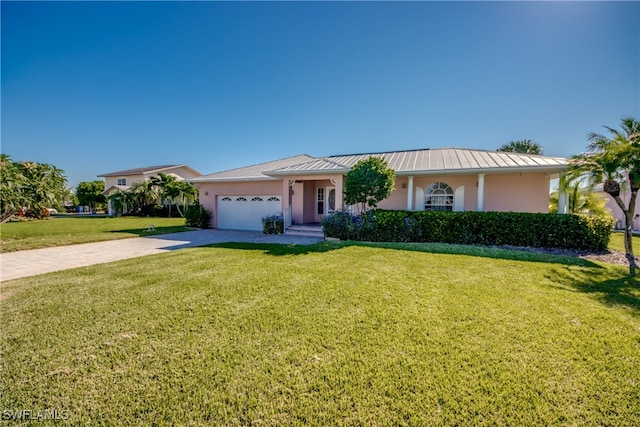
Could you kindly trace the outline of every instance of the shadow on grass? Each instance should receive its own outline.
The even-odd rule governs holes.
[[[304,255],[314,253],[323,253],[354,246],[381,248],[439,254],[461,255],[528,262],[549,263],[564,267],[554,268],[546,278],[561,288],[589,294],[608,306],[622,306],[630,308],[636,316],[640,316],[640,277],[632,277],[627,274],[626,267],[616,268],[604,267],[589,260],[574,257],[477,246],[438,244],[335,242],[324,242],[308,245],[298,245],[251,243],[223,243],[206,246],[230,249],[262,251],[268,255],[279,256]],[[573,266],[586,267],[579,269],[569,269],[565,266]]]
[[[432,243],[414,243],[360,242],[350,241],[330,242],[324,241],[314,244],[306,245],[269,244],[263,243],[222,243],[207,246],[232,249],[247,250],[258,250],[274,256],[299,255],[327,252],[353,246],[369,247],[439,254],[461,255],[528,262],[552,263],[556,264],[580,266],[601,269],[600,265],[585,259],[567,256],[479,246],[459,245]]]
[[[631,309],[635,316],[640,316],[640,278],[637,276],[631,276],[622,270],[610,272],[603,281],[603,275],[598,272],[591,270],[583,270],[579,271],[554,271],[555,275],[546,276],[560,287],[592,295],[596,299],[609,306],[623,306]]]

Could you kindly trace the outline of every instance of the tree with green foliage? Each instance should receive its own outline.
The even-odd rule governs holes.
[[[134,196],[133,192],[116,189],[113,193],[108,196],[108,200],[111,206],[112,211],[114,212],[116,216],[127,212],[134,207],[135,203]]]
[[[630,275],[635,275],[637,267],[632,244],[632,227],[638,190],[640,189],[640,121],[632,117],[621,118],[621,130],[605,126],[604,127],[608,132],[608,136],[594,132],[589,133],[587,137],[589,152],[574,156],[571,161],[570,176],[586,176],[592,184],[602,183],[604,192],[613,198],[625,215],[625,254],[630,266]],[[630,197],[626,203],[621,196],[624,187],[628,189]]]
[[[386,161],[381,158],[372,156],[367,159],[357,162],[345,176],[344,185],[344,199],[346,204],[352,205],[359,204],[362,212],[366,211],[368,207],[372,208],[376,208],[378,203],[388,197],[394,189],[395,177],[395,171],[389,167]]]
[[[18,163],[12,161],[10,157],[6,154],[1,154],[0,161],[0,207],[2,214],[20,209],[28,203],[22,190],[27,184],[26,180]]]
[[[198,191],[196,187],[192,184],[186,181],[177,181],[176,184],[179,190],[179,194],[177,198],[176,208],[182,217],[184,217],[186,212],[187,207],[198,199]],[[185,207],[185,212],[181,211],[180,206]]]
[[[579,180],[560,184],[560,189],[566,193],[568,197],[567,213],[572,214],[580,214],[592,216],[611,216],[611,212],[606,207],[607,201],[606,196],[601,193],[595,192],[593,186],[584,185]],[[549,213],[558,213],[559,195],[559,191],[553,191],[550,196],[550,200]]]
[[[24,208],[32,215],[37,218],[48,216],[47,208],[61,206],[69,195],[66,178],[63,170],[51,164],[26,161],[22,162],[13,162],[8,155],[2,154],[0,161],[1,174],[0,183],[0,205],[3,213]]]
[[[180,209],[187,206],[197,198],[198,193],[196,188],[189,182],[178,180],[175,176],[160,173],[156,176],[149,179],[149,184],[155,187],[163,202],[168,205],[169,209],[168,215],[171,216],[172,209],[172,205],[176,204],[176,208],[181,217],[184,217],[184,211]]]
[[[78,199],[78,204],[83,206],[88,205],[92,210],[95,208],[102,208],[106,202],[106,196],[103,194],[105,186],[104,181],[100,180],[95,180],[93,181],[84,181],[79,183],[76,187],[76,196]]]
[[[527,154],[542,155],[543,153],[542,147],[538,144],[528,139],[523,140],[511,141],[510,142],[501,146],[497,151],[518,153]]]
[[[147,180],[133,183],[128,191],[132,194],[133,206],[133,210],[136,211],[143,212],[148,211],[151,206],[155,204],[159,196],[157,188],[152,185],[150,181]]]
[[[160,198],[163,204],[165,203],[169,204],[169,216],[171,216],[171,209],[172,199],[177,195],[177,191],[173,185],[177,179],[174,176],[165,174],[160,172],[158,175],[149,178],[148,185],[153,187]]]

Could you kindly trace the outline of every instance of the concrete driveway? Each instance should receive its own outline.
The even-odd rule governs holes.
[[[57,271],[161,253],[168,251],[211,244],[229,242],[271,243],[305,245],[315,243],[323,239],[315,237],[280,235],[265,235],[261,232],[222,230],[198,230],[184,232],[82,244],[21,251],[0,254],[0,281],[4,281]]]

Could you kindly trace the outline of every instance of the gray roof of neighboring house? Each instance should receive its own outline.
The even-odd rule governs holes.
[[[188,166],[184,164],[180,164],[178,165],[167,165],[153,166],[143,167],[113,172],[98,175],[98,177],[130,176],[138,175],[153,174],[159,173],[164,171],[177,168],[184,167],[190,170],[199,175],[200,173]]]
[[[305,175],[339,173],[347,173],[354,164],[371,156],[383,158],[398,175],[413,175],[445,173],[470,173],[524,171],[540,171],[556,173],[566,170],[568,166],[568,160],[564,158],[496,151],[452,148],[427,149],[331,156],[325,157],[314,157],[303,155],[213,174],[194,179],[192,182],[248,180],[293,175]]]
[[[104,190],[101,194],[106,195],[108,196],[114,190],[128,191],[131,187],[132,186],[124,185],[113,185],[108,188]]]

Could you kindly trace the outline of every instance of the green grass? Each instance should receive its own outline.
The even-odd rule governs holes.
[[[623,253],[625,253],[624,238],[624,233],[620,232],[614,232],[611,237],[608,247],[611,250]],[[632,239],[633,244],[634,254],[636,255],[640,254],[640,236],[634,235]]]
[[[492,249],[441,245],[360,245],[325,242],[310,246],[230,244],[191,249],[6,282],[1,289],[1,410],[65,410],[74,425],[484,425],[634,425],[640,417],[640,280],[627,278],[625,268],[576,259]]]
[[[118,239],[181,231],[186,231],[184,218],[160,218],[120,217],[116,218],[104,217],[92,217],[61,216],[50,218],[46,220],[19,222],[8,222],[0,226],[0,248],[2,252],[11,252],[21,250]],[[155,225],[155,231],[147,232],[150,223]]]

